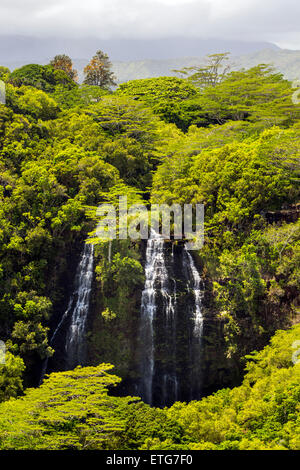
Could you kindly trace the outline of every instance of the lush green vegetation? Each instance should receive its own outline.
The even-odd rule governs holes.
[[[174,123],[185,132],[191,124],[198,122],[201,109],[196,98],[199,98],[197,90],[194,86],[185,80],[173,77],[161,77],[154,79],[135,80],[120,85],[117,91],[117,94],[134,97],[134,99],[142,100],[146,105],[150,106],[153,112],[161,117],[164,121]]]
[[[111,366],[103,364],[97,367],[77,368],[73,371],[52,374],[39,388],[26,390],[24,397],[7,401],[0,405],[0,449],[91,449],[174,450],[178,449],[195,450],[276,450],[299,449],[299,432],[300,364],[292,362],[294,340],[299,339],[300,326],[286,331],[278,331],[266,349],[248,356],[247,371],[242,386],[232,389],[224,389],[207,398],[189,403],[175,403],[171,408],[159,409],[149,407],[135,398],[120,398],[111,396],[106,392],[120,380],[109,372]]]
[[[107,81],[103,84],[97,60],[87,71],[90,78],[83,86],[75,83],[76,73],[66,56],[58,56],[48,66],[28,65],[12,72],[1,66],[0,78],[6,82],[6,105],[0,105],[0,338],[7,343],[6,365],[0,365],[1,448],[40,448],[205,449],[299,449],[299,365],[293,366],[291,345],[299,336],[299,327],[277,333],[270,346],[248,358],[247,373],[241,387],[223,390],[198,402],[176,405],[166,410],[153,409],[135,399],[111,397],[107,393],[108,388],[120,380],[109,374],[107,365],[54,374],[39,388],[25,390],[23,398],[15,399],[27,386],[37,385],[37,372],[42,360],[54,354],[49,342],[49,330],[56,312],[65,305],[70,279],[70,259],[82,242],[94,228],[93,211],[103,201],[116,202],[117,196],[127,194],[129,201],[205,204],[206,243],[197,258],[211,296],[210,309],[225,326],[226,355],[241,365],[250,351],[263,348],[277,329],[288,328],[299,319],[300,246],[299,205],[299,170],[300,107],[292,102],[292,85],[266,65],[222,75],[211,84],[172,77],[132,81],[122,85],[113,93],[107,87],[114,82],[107,63]],[[99,243],[96,248],[96,271],[101,307],[101,322],[113,325],[117,322],[122,332],[114,345],[109,346],[107,335],[97,332],[91,339],[95,347],[118,349],[115,354],[126,370],[128,314],[135,309],[135,291],[144,282],[139,242]]]

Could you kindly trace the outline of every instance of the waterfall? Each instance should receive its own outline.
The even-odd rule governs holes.
[[[165,321],[168,324],[173,321],[175,312],[173,296],[170,294],[169,285],[169,278],[164,255],[164,241],[162,237],[151,229],[150,236],[147,242],[145,273],[145,285],[142,293],[141,310],[140,338],[141,346],[141,383],[139,392],[145,402],[152,404],[153,398],[153,381],[155,370],[155,346],[154,323],[157,308],[158,295],[162,298]],[[170,381],[170,377],[166,374],[164,380],[165,384]],[[172,376],[172,380],[176,380]]]
[[[67,333],[65,345],[66,361],[66,366],[71,369],[84,362],[84,335],[86,327],[93,276],[93,263],[94,245],[85,243],[76,272],[74,284],[74,289],[70,297],[67,308],[49,341],[50,346],[52,346],[57,335],[61,331],[62,327],[71,315],[70,325]],[[49,359],[47,358],[43,364],[40,381],[41,384],[47,371]]]
[[[202,363],[201,365],[203,325],[202,303],[203,291],[202,281],[192,256],[184,245],[179,245],[175,248],[175,243],[165,242],[162,236],[151,230],[150,237],[147,241],[145,271],[145,285],[142,293],[139,338],[140,383],[137,391],[145,402],[152,405],[167,406],[180,399],[198,399],[201,389]]]
[[[67,312],[71,310],[70,304],[74,306],[71,317],[71,321],[67,335],[65,348],[66,352],[66,358],[68,366],[71,369],[84,362],[84,353],[85,339],[84,334],[86,330],[87,318],[89,310],[90,295],[92,286],[93,274],[93,260],[94,248],[92,244],[85,244],[84,248],[77,270],[75,280],[75,290],[72,296]],[[76,298],[75,306],[74,303]]]
[[[189,276],[188,289],[192,291],[194,300],[191,311],[192,315],[192,321],[193,325],[190,338],[189,347],[189,354],[190,374],[188,379],[189,381],[189,400],[198,399],[201,397],[202,388],[203,368],[202,360],[203,354],[202,340],[203,334],[203,324],[204,322],[202,310],[202,302],[204,289],[201,277],[195,265],[193,257],[186,248],[185,245],[184,253],[187,264]]]
[[[203,332],[203,326],[202,303],[202,298],[203,294],[202,281],[199,273],[195,265],[193,258],[185,246],[185,253],[186,253],[190,270],[192,279],[192,288],[194,295],[195,300],[194,321],[194,337],[201,341],[202,336]]]

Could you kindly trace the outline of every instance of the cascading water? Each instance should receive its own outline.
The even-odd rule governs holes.
[[[190,270],[192,277],[192,288],[194,295],[195,300],[194,323],[194,337],[201,342],[203,331],[203,325],[202,302],[202,298],[203,294],[202,281],[199,273],[196,267],[193,259],[191,255],[185,245],[185,252],[187,256]]]
[[[66,336],[64,352],[65,354],[64,361],[66,369],[71,369],[84,362],[84,353],[85,347],[84,337],[89,309],[90,295],[92,286],[93,274],[93,262],[94,248],[92,244],[85,244],[76,272],[73,292],[69,300],[68,306],[52,336],[50,340],[50,345],[53,346],[56,338],[71,315],[70,325]],[[40,382],[42,382],[47,371],[49,359],[46,359],[43,365]]]
[[[200,398],[202,387],[202,378],[203,372],[201,359],[203,352],[202,346],[203,328],[204,322],[202,310],[203,286],[201,277],[195,265],[194,259],[185,246],[184,249],[184,262],[187,266],[188,276],[188,289],[193,293],[194,303],[191,310],[193,325],[189,345],[189,362],[190,366],[189,387],[189,400],[192,400],[196,398]]]
[[[136,391],[146,403],[157,406],[168,406],[178,400],[185,401],[199,398],[201,394],[202,368],[202,347],[203,325],[202,303],[203,287],[201,278],[192,256],[182,243],[165,242],[162,236],[152,230],[147,242],[145,270],[145,284],[142,292],[138,355],[140,379]],[[76,272],[73,291],[67,308],[51,338],[50,344],[60,349],[57,357],[60,363],[59,370],[70,370],[77,366],[85,364],[85,336],[93,277],[93,244],[85,244]],[[47,361],[46,361],[42,377],[47,372]]]
[[[71,369],[78,365],[82,364],[84,360],[85,341],[84,334],[86,330],[87,318],[89,310],[90,296],[92,287],[93,273],[93,260],[94,248],[92,244],[85,244],[83,252],[77,269],[75,281],[75,291],[72,297],[71,303],[74,307],[72,311],[71,321],[67,335],[65,348],[66,352],[66,362],[69,368]],[[69,311],[73,308],[69,305]],[[74,304],[75,299],[76,301],[75,305]]]
[[[142,294],[140,327],[139,331],[140,349],[140,384],[138,388],[138,393],[146,403],[166,406],[179,399],[192,399],[197,398],[200,392],[201,359],[201,348],[203,329],[202,300],[202,281],[193,259],[186,247],[181,245],[174,249],[174,244],[166,241],[158,234],[152,231],[147,242],[145,272],[145,285]]]
[[[165,321],[168,324],[173,322],[175,313],[174,304],[174,298],[169,291],[168,273],[165,262],[164,253],[164,239],[158,234],[151,229],[150,237],[147,242],[145,274],[145,286],[142,293],[141,312],[140,337],[141,345],[141,381],[139,393],[146,403],[152,404],[153,398],[153,381],[155,370],[155,346],[154,323],[158,305],[158,296],[162,298]],[[170,377],[165,373],[164,381],[166,384]],[[172,376],[172,380],[176,380]]]

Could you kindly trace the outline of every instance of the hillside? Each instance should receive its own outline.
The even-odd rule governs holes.
[[[205,59],[202,57],[182,57],[177,59],[159,60],[125,61],[115,61],[113,64],[114,71],[120,83],[130,80],[163,76],[172,76],[176,75],[172,70],[176,70],[201,64]],[[231,60],[232,70],[237,70],[243,68],[247,69],[262,63],[271,64],[289,80],[294,80],[300,78],[300,51],[273,49],[269,48],[248,54],[238,55],[232,55]],[[82,69],[81,61],[77,62],[79,70]]]
[[[92,368],[79,368],[74,371],[52,374],[39,389],[28,389],[24,397],[0,404],[0,426],[1,432],[0,449],[5,450],[17,449],[54,450],[196,450],[300,450],[299,430],[300,363],[292,360],[296,353],[292,346],[299,336],[300,330],[299,325],[285,332],[279,331],[265,349],[248,357],[247,373],[241,386],[232,390],[224,389],[209,397],[197,402],[185,403],[176,403],[169,409],[151,408],[138,399],[113,397],[107,392],[121,380],[111,373],[112,366],[105,364]]]
[[[12,72],[1,66],[0,73],[6,87],[6,102],[0,105],[0,346],[6,350],[0,368],[0,449],[37,449],[289,449],[299,449],[299,379],[298,348],[300,303],[300,235],[299,204],[300,104],[292,102],[292,84],[266,65],[226,74],[200,74],[194,82],[173,76],[130,81],[110,90],[110,70],[101,86],[95,84],[93,73],[89,84],[81,85],[75,82],[71,58],[64,70],[57,61],[49,65],[28,64]],[[185,223],[191,220],[185,208],[200,205],[204,210],[203,245],[189,246],[197,236]],[[156,206],[169,209],[169,232],[164,231],[163,217],[155,224]],[[120,221],[123,201],[129,214]],[[96,70],[103,72],[103,62],[99,60]],[[109,374],[113,364],[116,376]],[[151,227],[146,223],[151,212]]]
[[[204,62],[204,56],[200,57],[188,57],[183,57],[163,59],[148,59],[128,61],[124,60],[113,60],[113,70],[117,78],[118,83],[122,83],[130,80],[166,76],[175,76],[174,69],[177,70],[185,67],[196,66]],[[262,63],[273,64],[277,70],[290,80],[294,80],[300,78],[300,51],[284,50],[269,48],[248,54],[238,55],[232,55],[231,60],[232,70],[237,70],[241,68],[249,68]],[[83,70],[89,59],[74,59],[74,65],[79,73],[79,80],[83,81]],[[24,60],[14,61],[4,60],[0,63],[7,66],[12,70],[20,67],[26,63]],[[45,64],[49,62],[44,58],[39,63]]]

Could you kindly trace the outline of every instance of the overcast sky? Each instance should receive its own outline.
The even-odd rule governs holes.
[[[53,36],[115,38],[145,38],[179,36],[194,36],[204,38],[219,38],[262,41],[270,41],[284,48],[300,49],[300,0],[295,0],[0,0],[0,34],[24,34],[30,36]]]

